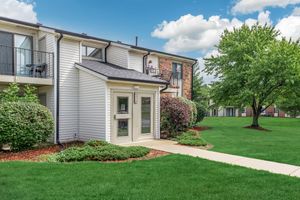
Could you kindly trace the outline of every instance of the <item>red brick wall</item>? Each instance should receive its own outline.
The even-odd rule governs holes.
[[[264,115],[270,116],[273,117],[275,116],[275,107],[273,106],[271,106],[267,108]],[[248,107],[246,110],[246,116],[252,116],[252,108]],[[285,117],[285,113],[283,111],[279,111],[279,113],[278,117]]]
[[[183,96],[186,98],[191,99],[192,95],[191,87],[192,81],[192,64],[187,63],[183,62],[178,62],[180,63],[182,63],[183,69],[183,75],[182,73],[183,79]],[[175,60],[173,60],[169,58],[160,57],[159,60],[159,68],[161,72],[166,71],[172,72],[172,63],[175,62]],[[166,75],[169,76],[169,75],[170,74]],[[179,61],[176,61],[177,62]]]
[[[274,117],[274,115],[275,111],[274,106],[272,106],[268,107],[265,111],[265,115]]]

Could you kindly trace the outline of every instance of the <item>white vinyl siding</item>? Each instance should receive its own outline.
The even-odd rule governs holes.
[[[54,117],[54,87],[52,86],[41,86],[43,87],[38,87],[38,93],[41,94],[46,94],[46,104],[49,109]]]
[[[63,39],[61,42],[60,57],[60,125],[60,141],[63,142],[69,141],[76,140],[78,135],[78,106],[79,108],[78,101],[78,90],[78,69],[74,68],[75,62],[79,62],[80,58],[80,43],[75,41]]]
[[[129,64],[128,68],[133,69],[140,72],[143,72],[143,54],[132,52],[130,52],[129,55]]]
[[[110,63],[127,68],[128,68],[128,56],[129,58],[128,50],[125,48],[120,47],[116,46],[110,46],[107,50],[107,61]]]
[[[92,139],[105,140],[106,126],[105,128],[106,118],[106,107],[105,109],[106,103],[106,82],[97,77],[79,69],[79,139],[85,141]]]
[[[107,142],[111,142],[111,136],[112,132],[111,127],[111,111],[112,107],[111,102],[112,104],[111,97],[111,91],[109,87],[107,87],[106,90],[107,93],[106,98],[106,137],[105,139]]]
[[[159,88],[155,94],[155,105],[154,103],[155,107],[155,122],[154,126],[155,134],[154,132],[155,139],[160,139],[160,91]]]
[[[154,55],[151,55],[147,56],[147,66],[150,60],[152,61],[152,65],[153,67],[158,69],[159,67],[158,56]]]

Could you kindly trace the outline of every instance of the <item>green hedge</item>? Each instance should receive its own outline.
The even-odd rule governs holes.
[[[190,131],[185,132],[181,134],[182,135],[176,137],[177,140],[179,144],[181,144],[191,146],[206,146],[207,144],[207,142],[202,138],[201,137],[199,132],[198,131],[194,131],[190,130]]]
[[[23,150],[31,148],[35,145],[46,141],[49,137],[54,131],[54,122],[51,114],[49,110],[45,107],[37,103],[23,102],[6,102],[0,104],[0,144],[10,144],[12,149],[16,151]]]
[[[56,160],[60,162],[84,161],[106,161],[121,160],[125,160],[129,158],[135,158],[142,157],[148,154],[150,150],[147,148],[138,146],[134,147],[124,147],[111,144],[101,141],[89,141],[91,142],[87,142],[84,146],[80,147],[72,147],[58,153],[55,157]]]
[[[203,105],[200,103],[196,103],[197,114],[197,118],[196,120],[197,122],[201,122],[204,118],[206,116],[207,110],[204,105]]]

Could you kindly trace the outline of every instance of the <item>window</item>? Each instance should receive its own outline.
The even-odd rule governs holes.
[[[173,77],[176,79],[182,79],[182,64],[178,63],[173,63],[172,66]]]
[[[142,115],[141,124],[142,128],[141,132],[142,134],[146,134],[151,132],[151,98],[149,97],[142,97],[141,104],[141,117]]]
[[[128,119],[119,119],[118,122],[118,136],[128,136]]]
[[[128,97],[118,97],[118,114],[128,114]]]
[[[93,58],[101,60],[103,59],[103,53],[102,48],[98,48],[82,45],[82,56],[85,57]]]
[[[16,47],[15,52],[15,62],[17,70],[17,75],[28,75],[29,71],[27,70],[26,65],[31,64],[32,64],[32,53],[32,37],[28,36],[15,34],[14,37],[14,47]]]

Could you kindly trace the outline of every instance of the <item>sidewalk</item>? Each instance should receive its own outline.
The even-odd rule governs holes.
[[[178,145],[174,141],[164,140],[151,140],[153,141],[148,141],[138,142],[125,145],[128,146],[142,146],[150,148],[168,152],[178,154],[189,155],[194,157],[198,157],[214,161],[245,167],[254,169],[267,171],[273,173],[286,175],[298,177],[300,178],[300,166],[297,166],[269,161],[245,157],[222,153],[204,150],[186,146]]]

